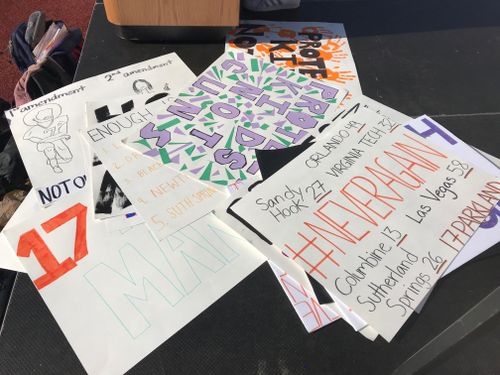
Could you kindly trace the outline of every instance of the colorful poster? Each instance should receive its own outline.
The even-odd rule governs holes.
[[[153,114],[148,122],[137,130],[132,131],[126,139],[126,144],[136,150],[180,171],[190,173],[200,180],[224,187],[240,180],[245,181],[259,175],[259,170],[254,150],[283,148],[301,143],[310,135],[316,133],[321,126],[327,124],[347,92],[325,81],[321,82],[275,66],[270,63],[241,52],[237,53],[230,52],[223,55],[170,103],[163,105],[153,103],[146,108]],[[121,117],[117,117],[115,121],[121,121]]]
[[[312,146],[233,205],[233,210],[249,224],[324,285],[331,294],[351,308],[383,337],[390,341],[487,216],[500,198],[500,179],[483,171],[453,154],[440,149],[396,123],[367,109],[361,108],[355,116],[338,122]]]
[[[122,138],[135,128],[139,129],[153,119],[154,115],[149,106],[156,105],[164,106],[169,103],[163,98],[146,106],[137,107],[121,116],[115,117],[101,123],[89,124],[85,134],[87,140],[93,153],[97,155],[103,166],[131,202],[134,209],[145,222],[155,237],[160,241],[201,217],[209,213],[225,194],[215,188],[191,177],[187,174],[168,167],[159,161],[139,153],[128,147],[121,142]]]
[[[63,197],[82,190],[87,184],[87,164],[86,156],[82,147],[79,132],[85,128],[85,101],[104,99],[116,96],[117,91],[122,96],[137,93],[145,94],[160,91],[172,87],[181,87],[195,76],[175,53],[166,55],[112,71],[71,84],[5,113],[11,121],[11,130],[39,200],[44,205],[48,205]]]
[[[122,232],[107,233],[104,223],[93,219],[91,196],[74,194],[53,204],[38,215],[26,216],[24,221],[12,226],[5,231],[6,236],[85,369],[90,374],[123,374],[158,346],[184,326],[264,262],[264,258],[238,234],[211,214],[184,228],[160,243],[153,238],[145,225],[138,225]]]
[[[345,88],[351,93],[362,93],[355,65],[343,24],[337,23],[296,22],[260,21],[241,21],[241,25],[228,33],[226,40],[226,51],[244,51],[252,55],[269,61],[280,67],[290,69],[315,79],[326,80]]]

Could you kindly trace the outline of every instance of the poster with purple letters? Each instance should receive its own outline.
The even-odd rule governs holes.
[[[315,80],[290,70],[277,67],[273,64],[241,52],[227,52],[217,60],[189,86],[167,105],[150,107],[154,115],[152,120],[139,128],[134,128],[123,141],[129,146],[144,154],[158,159],[171,167],[193,174],[199,180],[216,184],[223,188],[240,181],[248,180],[260,173],[255,154],[256,149],[278,149],[300,144],[312,134],[317,134],[319,128],[330,121],[339,104],[347,94],[347,90],[335,86],[328,82]]]

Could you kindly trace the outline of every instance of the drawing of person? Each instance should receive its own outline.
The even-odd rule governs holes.
[[[134,81],[132,86],[135,93],[138,94],[145,94],[152,93],[153,91],[153,87],[151,83],[144,79],[138,79]]]
[[[63,173],[60,164],[71,162],[73,156],[71,151],[66,143],[71,137],[68,133],[68,115],[61,115],[62,109],[58,104],[52,103],[33,109],[24,116],[23,120],[26,125],[30,127],[25,133],[23,138],[36,144],[36,149],[45,155],[48,164],[55,173]]]

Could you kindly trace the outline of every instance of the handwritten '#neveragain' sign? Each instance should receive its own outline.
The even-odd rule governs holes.
[[[425,115],[416,119],[412,119],[365,96],[353,96],[348,106],[343,111],[339,111],[331,126],[334,126],[338,120],[344,120],[356,115],[358,108],[365,107],[371,109],[384,116],[403,124],[407,129],[420,136],[427,139],[432,143],[444,150],[452,152],[467,162],[493,175],[499,175],[500,170],[493,162],[486,158],[473,148],[454,135],[444,127],[432,119]],[[500,225],[498,225],[498,219],[500,216],[500,206],[498,202],[497,205],[493,206],[489,214],[479,228],[446,270],[443,276],[451,272],[500,241]]]
[[[175,53],[163,56],[121,68],[71,84],[17,108],[11,109],[5,113],[11,121],[11,130],[38,198],[43,205],[48,205],[63,197],[83,190],[88,183],[88,172],[86,156],[82,148],[79,132],[85,128],[85,101],[103,99],[116,96],[117,91],[122,95],[144,94],[161,91],[170,91],[170,87],[180,87],[195,76]]]
[[[264,258],[239,235],[211,214],[189,225],[160,243],[155,240],[144,224],[137,225],[124,232],[107,233],[104,222],[94,221],[90,195],[74,195],[53,204],[38,215],[31,216],[4,231],[7,238],[88,374],[123,374],[243,279],[263,262]]]
[[[361,89],[355,65],[343,24],[337,23],[295,22],[260,21],[250,21],[246,20],[241,22],[240,26],[230,31],[226,39],[226,51],[244,51],[252,55],[269,61],[282,68],[290,69],[316,79],[326,80],[346,88],[351,92],[360,93]]]
[[[390,341],[487,216],[500,197],[500,180],[464,161],[460,157],[437,148],[429,142],[394,122],[362,107],[354,117],[340,121],[312,146],[275,174],[260,184],[233,206],[235,212],[321,282],[332,295],[350,307],[387,340]]]
[[[277,149],[299,144],[329,121],[341,101],[347,94],[346,90],[332,85],[328,82],[314,80],[292,71],[279,68],[270,63],[243,53],[230,52],[223,55],[172,102],[163,106],[153,103],[146,107],[152,114],[146,124],[130,133],[126,140],[127,145],[180,171],[190,173],[198,179],[225,187],[239,180],[247,180],[259,175],[259,170],[254,151],[258,149]],[[98,144],[102,134],[87,134]],[[121,122],[123,116],[114,119]]]

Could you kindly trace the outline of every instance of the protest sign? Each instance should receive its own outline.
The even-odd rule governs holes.
[[[213,183],[223,187],[240,180],[244,181],[258,176],[259,169],[255,154],[256,149],[277,149],[299,144],[329,121],[347,91],[332,85],[328,81],[320,82],[288,70],[277,67],[270,63],[241,52],[237,53],[230,52],[223,55],[203,73],[171,103],[163,106],[153,103],[146,107],[151,113],[146,124],[125,139],[127,145],[180,171],[191,173],[199,180]],[[99,134],[88,135],[100,138]],[[115,119],[120,122],[121,117]]]
[[[193,74],[175,53],[163,56],[121,68],[71,84],[32,101],[20,107],[5,111],[11,122],[11,130],[39,200],[44,205],[48,205],[65,196],[82,190],[88,182],[86,156],[82,149],[78,132],[84,128],[85,120],[85,102],[89,100],[105,99],[116,96],[116,92],[120,92],[120,96],[160,91],[172,87],[180,87],[193,78]]]
[[[408,317],[487,216],[500,197],[500,181],[452,154],[441,150],[394,122],[362,107],[355,116],[338,122],[312,146],[271,177],[257,186],[233,206],[233,210],[250,225],[280,248],[320,282],[337,298],[350,307],[387,340],[391,340]]]
[[[5,234],[41,295],[87,372],[91,374],[121,374],[125,372],[204,310],[260,265],[265,259],[240,236],[211,214],[182,229],[161,243],[157,242],[142,223],[124,232],[107,233],[104,223],[93,219],[90,194],[80,195],[76,194],[54,203],[39,214],[25,217],[25,220],[7,229]]]
[[[343,87],[354,93],[362,93],[354,61],[343,25],[338,23],[299,22],[255,21],[245,20],[241,22],[240,26],[230,31],[226,39],[226,51],[244,51],[254,56],[262,58],[280,67],[287,68],[316,79],[326,80]]]

